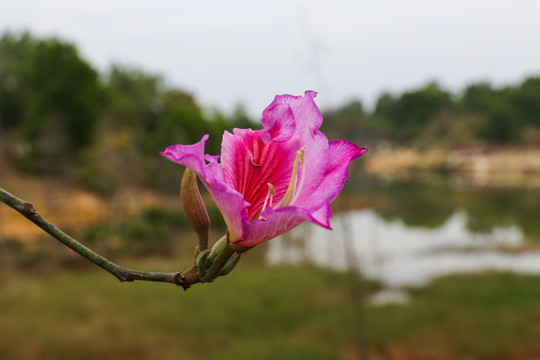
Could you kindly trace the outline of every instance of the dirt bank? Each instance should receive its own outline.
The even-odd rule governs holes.
[[[416,149],[406,148],[382,148],[370,150],[369,155],[365,159],[365,171],[369,174],[380,177],[394,179],[411,179],[428,176],[433,173],[445,174],[470,185],[483,186],[500,186],[504,187],[512,186],[540,187],[540,148],[489,146],[477,146],[450,150],[438,149],[421,151]]]
[[[131,217],[145,207],[159,203],[158,195],[149,191],[131,188],[124,188],[110,198],[101,197],[68,182],[59,179],[37,178],[18,175],[12,172],[2,173],[0,180],[0,186],[7,191],[24,200],[32,202],[40,214],[64,230],[76,230],[107,221],[120,221]],[[0,203],[0,239],[18,239],[33,242],[36,238],[44,237],[44,231],[32,224],[21,215],[4,204]]]

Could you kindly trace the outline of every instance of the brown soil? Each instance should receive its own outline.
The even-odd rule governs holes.
[[[159,203],[158,195],[149,191],[131,188],[124,188],[111,198],[104,198],[62,180],[52,179],[36,178],[8,173],[0,177],[0,187],[22,199],[31,202],[40,214],[60,228],[81,228],[107,221],[127,219],[137,213],[142,208]],[[43,230],[39,229],[18,213],[4,204],[0,204],[0,238],[10,239],[17,239],[30,242],[43,235]]]
[[[484,186],[515,186],[540,187],[540,148],[506,147],[482,147],[481,146],[450,150],[443,150],[439,149],[422,151],[416,149],[406,148],[393,149],[389,148],[372,149],[365,158],[365,169],[367,173],[376,176],[388,178],[398,178],[420,176],[430,173],[443,171],[451,174],[461,181],[469,185]]]

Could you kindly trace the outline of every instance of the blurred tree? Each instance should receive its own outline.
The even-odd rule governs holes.
[[[465,90],[461,102],[462,109],[475,115],[478,120],[475,124],[474,131],[475,139],[492,142],[508,142],[518,140],[519,135],[519,125],[515,122],[517,110],[512,101],[514,90],[509,87],[501,89],[494,89],[487,83],[471,84]]]
[[[168,89],[163,94],[163,107],[160,115],[156,122],[147,127],[145,153],[148,157],[146,164],[150,166],[147,170],[153,174],[152,183],[162,188],[166,188],[177,191],[178,183],[178,168],[174,167],[164,167],[163,161],[158,161],[157,155],[159,151],[163,151],[167,146],[177,144],[192,144],[200,141],[205,134],[209,134],[211,139],[206,143],[205,152],[211,154],[221,154],[221,140],[224,130],[230,126],[230,120],[215,118],[210,118],[204,115],[202,109],[196,102],[192,95],[178,89]],[[159,176],[155,175],[159,170]]]
[[[104,111],[100,128],[100,135],[90,162],[99,163],[99,171],[113,178],[115,183],[125,182],[127,176],[130,182],[155,186],[176,191],[178,184],[178,169],[163,161],[159,155],[168,145],[181,143],[186,144],[199,142],[204,134],[210,134],[213,139],[220,139],[224,130],[230,123],[230,118],[210,117],[206,116],[191,94],[181,90],[166,87],[159,76],[150,75],[136,69],[114,65],[106,79],[105,85],[107,96],[107,103]],[[206,152],[220,154],[219,140],[207,143]]]
[[[79,151],[91,143],[100,103],[100,88],[97,72],[80,57],[74,45],[56,39],[36,40],[26,33],[18,36],[7,32],[0,42],[0,57],[2,61],[0,76],[2,83],[0,87],[0,126],[4,128],[16,128],[19,142],[24,141],[26,151],[19,153],[18,163],[25,170],[41,172],[59,172],[66,164],[74,161]]]
[[[473,112],[475,111],[482,112],[486,107],[489,103],[491,97],[494,91],[491,85],[487,82],[481,82],[479,83],[471,84],[465,88],[460,104],[465,111],[469,111]]]
[[[459,114],[453,111],[444,111],[433,118],[422,132],[416,139],[416,144],[425,148],[436,147],[451,147],[468,145],[474,143],[476,139],[475,131],[474,129],[478,127],[478,123],[484,124],[484,117],[476,117],[472,114]]]
[[[410,142],[420,135],[431,119],[443,111],[453,108],[454,104],[450,93],[440,88],[438,84],[432,82],[420,89],[404,93],[398,98],[394,98],[391,94],[385,93],[379,98],[373,115],[378,118],[378,122],[380,122],[380,127],[389,138],[401,143]]]
[[[23,64],[30,56],[37,42],[27,33],[16,35],[12,33],[6,33],[0,40],[0,131],[4,131],[15,128],[21,124],[24,114],[25,95],[26,91],[22,76]]]
[[[163,103],[162,94],[165,88],[163,81],[159,76],[147,74],[137,69],[114,64],[105,79],[106,85],[107,100],[105,110],[107,116],[106,120],[106,127],[111,130],[130,129],[137,129],[139,126],[144,133],[144,128],[148,127],[155,123],[159,115],[163,108]]]
[[[233,113],[231,117],[230,126],[232,128],[250,128],[255,129],[253,128],[259,125],[252,121],[248,115],[245,107],[241,104],[237,104],[234,109]]]
[[[157,122],[150,124],[151,126],[147,128],[148,132],[154,136],[146,138],[151,141],[151,149],[150,153],[162,150],[167,146],[176,143],[181,143],[188,144],[200,141],[203,135],[210,132],[210,127],[206,119],[203,117],[202,110],[196,103],[192,96],[180,90],[174,89],[164,92],[163,111]]]
[[[366,116],[361,102],[357,100],[353,100],[337,110],[325,112],[321,131],[326,134],[329,139],[339,139],[343,138],[351,141],[365,144],[367,140],[366,133],[373,129],[368,129],[370,124],[366,122]]]
[[[30,89],[32,98],[27,108],[28,110],[25,115],[25,129],[30,136],[35,136],[39,128],[39,122],[44,118],[50,116],[58,119],[60,125],[67,133],[68,142],[72,150],[77,150],[89,144],[91,140],[99,107],[100,91],[97,72],[85,61],[79,57],[77,49],[71,44],[62,42],[57,39],[47,39],[39,42],[32,55],[25,64],[23,78]]]
[[[158,121],[163,111],[163,92],[165,87],[160,77],[145,73],[137,69],[115,64],[103,78],[103,85],[105,97],[104,105],[101,110],[98,126],[95,131],[97,135],[91,148],[87,150],[77,172],[77,179],[92,189],[107,193],[113,191],[117,185],[142,184],[146,182],[148,177],[145,164],[148,144],[147,137],[152,136],[150,131]],[[153,155],[158,157],[157,150]]]
[[[157,153],[172,144],[198,142],[205,133],[213,140],[206,143],[206,152],[219,155],[222,132],[234,128],[260,128],[260,122],[252,122],[243,106],[238,104],[230,115],[216,109],[206,110],[187,92],[166,86],[162,77],[133,68],[114,64],[102,78],[80,55],[74,45],[55,38],[37,39],[26,33],[17,34],[6,32],[0,40],[0,160],[14,161],[24,170],[72,176],[87,186],[105,193],[111,192],[116,185],[128,183],[155,186],[176,191],[179,174],[176,167],[161,159]],[[369,147],[380,141],[402,145],[461,146],[479,142],[540,144],[540,77],[530,77],[517,86],[497,88],[486,82],[471,84],[457,97],[433,83],[399,94],[384,93],[377,100],[375,108],[371,113],[365,110],[361,102],[353,100],[334,110],[325,112],[322,131],[331,139],[344,138]]]
[[[17,135],[17,131],[21,124],[24,116],[26,89],[21,77],[22,65],[25,59],[29,57],[32,50],[35,45],[35,42],[28,33],[17,35],[8,32],[1,37],[0,42],[0,163],[6,161],[12,164],[26,148],[21,145]]]
[[[514,93],[514,98],[515,104],[518,110],[518,116],[522,123],[540,126],[540,77],[532,77],[527,79],[518,87]]]
[[[513,99],[516,110],[516,119],[519,123],[520,127],[520,140],[526,143],[540,144],[540,77],[532,77],[525,80],[514,92]]]
[[[397,112],[397,100],[391,93],[386,92],[381,94],[377,100],[374,111],[372,115],[373,117],[377,118],[377,123],[383,135],[391,134],[395,122],[394,119],[400,115]]]

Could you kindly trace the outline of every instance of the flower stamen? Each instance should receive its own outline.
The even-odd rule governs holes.
[[[262,208],[261,213],[266,209],[267,205],[270,206],[272,205],[273,197],[274,196],[276,192],[274,186],[270,183],[268,183],[268,192],[266,197]]]
[[[293,198],[291,201],[291,203],[295,203],[299,196],[303,187],[304,183],[306,168],[304,161],[304,154],[302,151],[302,158],[301,162],[302,166],[301,175],[299,183],[295,190]],[[302,148],[305,149],[306,147]]]
[[[289,205],[292,201],[294,195],[294,201],[298,196],[299,191],[303,185],[303,181],[305,172],[305,166],[303,166],[304,160],[304,153],[307,146],[303,146],[300,150],[297,151],[296,158],[294,164],[290,182],[286,193],[281,201],[278,206],[279,207],[285,206]],[[297,179],[298,167],[301,162],[302,164],[302,177],[300,181],[300,185],[297,189],[296,185]]]

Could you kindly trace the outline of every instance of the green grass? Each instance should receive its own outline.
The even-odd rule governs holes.
[[[198,284],[186,292],[170,284],[152,283],[120,283],[102,270],[91,268],[48,273],[32,271],[3,271],[0,275],[0,359],[315,359],[357,359],[355,318],[351,301],[349,278],[345,275],[309,268],[269,268],[246,259],[233,273],[210,284]],[[426,287],[412,290],[414,301],[408,305],[393,305],[367,308],[367,318],[369,351],[386,359],[466,359],[531,358],[540,352],[540,277],[514,275],[503,272],[479,275],[445,277]],[[169,260],[138,260],[128,266],[149,270],[170,270],[175,265]]]
[[[341,331],[354,327],[346,311],[335,311],[349,306],[347,296],[337,296],[346,285],[341,275],[334,284],[332,274],[311,270],[255,268],[242,270],[242,263],[234,273],[211,284],[198,285],[186,292],[170,284],[148,283],[121,284],[103,271],[69,271],[51,276],[41,276],[34,274],[3,274],[0,278],[0,359],[97,359],[274,359],[277,352],[290,359],[335,359],[343,342],[351,341],[351,335],[341,339]]]
[[[411,354],[417,358],[423,353],[433,354],[441,351],[453,358],[494,359],[529,358],[540,355],[540,277],[500,272],[469,275],[455,275],[442,278],[425,287],[412,290],[415,301],[411,304],[404,307],[396,306],[379,307],[370,311],[369,323],[373,325],[369,334],[372,345],[384,346],[388,344],[411,349]]]

